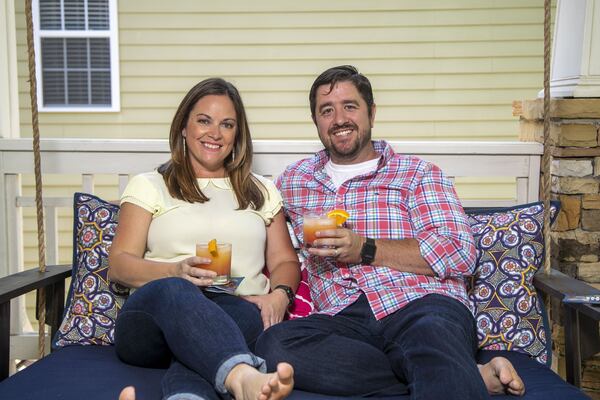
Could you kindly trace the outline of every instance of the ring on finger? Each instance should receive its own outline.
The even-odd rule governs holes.
[[[334,258],[337,258],[339,254],[337,246],[335,249],[334,247]]]

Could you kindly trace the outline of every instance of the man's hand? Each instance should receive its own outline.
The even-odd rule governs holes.
[[[421,254],[419,243],[414,237],[404,239],[377,239],[376,243],[377,247],[376,257],[372,264],[376,266],[383,266],[400,271],[429,276],[435,276],[435,273]],[[346,228],[337,228],[337,229],[318,231],[314,243],[314,247],[308,248],[309,254],[322,257],[334,257],[338,263],[360,264],[362,260],[361,253],[362,247],[367,239]]]
[[[361,249],[366,239],[360,236],[351,230],[346,228],[338,228],[333,230],[325,230],[317,232],[317,240],[314,241],[314,247],[309,248],[308,252],[313,255],[324,257],[334,257],[337,261],[345,263],[361,263]]]
[[[282,321],[285,315],[289,302],[287,295],[281,290],[275,290],[267,295],[243,296],[244,299],[256,305],[261,312],[264,328],[265,330],[271,326],[276,324]]]

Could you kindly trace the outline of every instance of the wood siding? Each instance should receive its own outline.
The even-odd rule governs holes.
[[[44,113],[40,116],[41,134],[45,137],[165,138],[174,111],[183,95],[193,84],[206,77],[221,76],[236,83],[245,101],[254,138],[312,139],[315,133],[308,111],[308,90],[317,74],[334,65],[354,64],[373,82],[378,111],[374,135],[380,138],[416,140],[509,140],[517,138],[517,120],[511,114],[511,100],[535,97],[542,84],[542,2],[535,0],[504,0],[418,1],[381,0],[376,2],[354,1],[249,1],[206,2],[187,0],[145,0],[119,0],[120,97],[123,109],[115,113]],[[21,136],[31,135],[26,59],[25,20],[22,2],[16,2],[17,15]]]

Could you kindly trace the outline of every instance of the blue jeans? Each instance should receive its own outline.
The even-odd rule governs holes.
[[[376,321],[364,294],[353,304],[334,316],[319,314],[280,323],[266,330],[259,338],[256,345],[256,354],[265,359],[269,370],[284,360],[292,364],[295,370],[295,387],[306,391],[341,396],[397,395],[410,393],[411,399],[485,399],[489,397],[475,360],[477,344],[474,320],[470,311],[459,302],[446,296],[432,294],[411,302],[412,303],[380,320]]]
[[[115,330],[115,342],[117,355],[124,362],[138,366],[156,368],[169,368],[162,381],[163,399],[216,399],[227,394],[224,384],[225,379],[233,367],[241,363],[246,363],[264,372],[266,368],[265,361],[257,357],[250,350],[263,329],[260,312],[255,305],[235,296],[204,292],[188,281],[180,278],[166,278],[150,282],[134,292],[125,303],[117,318]]]

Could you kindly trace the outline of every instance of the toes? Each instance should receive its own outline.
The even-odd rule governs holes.
[[[119,396],[119,400],[135,400],[135,391],[134,387],[130,386],[129,386],[125,388],[124,388],[120,394]]]
[[[262,385],[261,390],[261,400],[263,400],[263,396],[265,400],[270,399],[272,396],[277,390],[278,386],[278,382],[277,378],[274,374],[269,377],[269,379]]]
[[[280,381],[284,384],[290,384],[293,380],[293,368],[290,364],[286,363],[280,363],[277,367],[277,374],[279,378]]]

